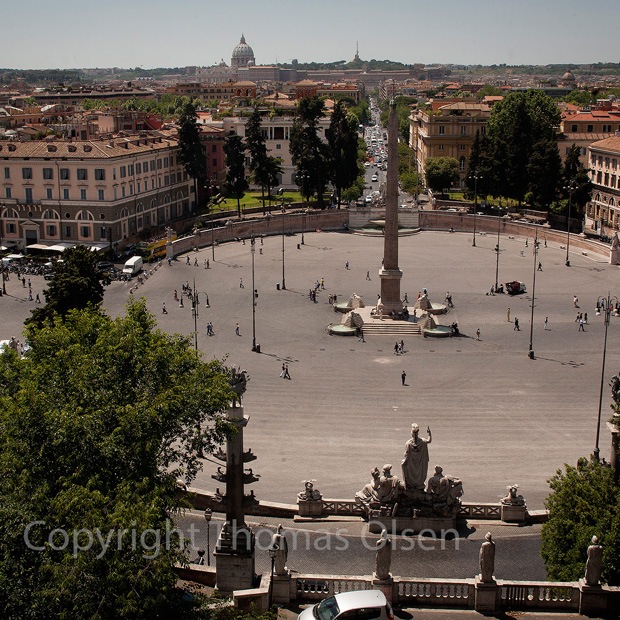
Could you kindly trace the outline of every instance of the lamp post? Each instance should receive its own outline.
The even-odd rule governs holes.
[[[532,290],[531,311],[530,332],[530,336],[528,356],[531,359],[535,359],[533,347],[533,334],[534,318],[535,296],[536,273],[537,271],[537,260],[539,244],[538,240],[537,231],[536,232],[536,236],[534,240],[534,247],[533,252],[534,258],[533,281]]]
[[[474,207],[474,225],[472,246],[476,248],[476,228],[477,206],[477,190],[478,180],[484,178],[476,172],[470,177],[474,180],[474,190],[475,194]]]
[[[614,299],[617,304],[619,298],[610,296],[609,292],[606,298],[602,296],[598,298],[596,315],[600,317],[601,311],[604,315],[604,323],[605,327],[600,386],[596,435],[594,454],[594,458],[598,463],[600,460],[600,450],[599,446],[600,434],[601,417],[605,367],[608,329],[611,312],[614,307]]]
[[[273,588],[274,570],[276,555],[279,550],[279,546],[274,543],[269,546],[268,550],[271,561],[270,582],[269,589],[268,606],[270,610],[273,603]]]
[[[193,286],[191,299],[192,309],[192,313],[194,320],[194,341],[196,354],[198,354],[198,332],[197,321],[199,313],[199,295],[204,294],[206,298],[206,302],[205,307],[209,307],[208,298],[208,294],[197,291],[196,288],[195,277],[193,281]]]
[[[566,256],[565,263],[566,266],[570,266],[569,254],[570,240],[570,224],[572,201],[572,196],[573,192],[577,187],[577,183],[572,179],[564,189],[569,191],[569,198],[567,226]]]
[[[283,207],[282,220],[282,281],[281,286],[282,290],[286,290],[285,277],[285,224],[286,218],[284,213],[284,209]]]
[[[210,524],[212,517],[212,510],[208,507],[204,512],[204,517],[207,524],[207,565],[210,566]]]
[[[496,263],[495,286],[495,293],[499,292],[498,291],[498,276],[499,266],[500,244],[500,239],[501,217],[501,207],[498,207],[498,220],[497,239],[497,243],[495,248],[496,254]]]
[[[304,235],[305,229],[305,225],[306,213],[307,209],[303,211],[302,212],[302,230],[301,245],[304,245],[305,243]]]
[[[256,323],[255,318],[258,293],[255,284],[255,239],[252,234],[250,245],[252,268],[252,351],[257,352],[260,350],[256,343]]]
[[[214,220],[211,220],[211,235],[212,255],[212,260],[214,263],[215,259],[214,250],[215,246],[214,241],[214,224],[215,224]]]

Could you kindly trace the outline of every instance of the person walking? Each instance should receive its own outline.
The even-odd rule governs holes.
[[[401,381],[403,386],[407,385],[406,384],[406,379],[407,375],[404,369],[401,374]]]
[[[514,331],[520,331],[519,321],[517,317],[515,317],[514,322]]]
[[[585,333],[585,327],[584,329],[585,323],[585,322],[583,318],[582,317],[579,321],[579,326],[578,331],[584,331]]]
[[[325,283],[324,278],[321,278],[320,285],[321,289],[324,290],[325,290],[324,281]]]
[[[576,295],[574,295],[573,302],[575,308],[579,308],[578,301],[578,299]]]
[[[544,324],[544,330],[548,330],[549,329],[548,326],[548,317],[545,317]]]
[[[588,316],[587,311],[584,315],[584,320],[585,324],[588,324]]]
[[[194,262],[194,266],[198,267],[199,265],[197,257],[195,257]]]
[[[35,301],[40,304],[41,303],[39,293],[37,293],[36,296]]]
[[[239,323],[236,323],[235,332],[237,336],[240,336],[240,327]]]
[[[345,265],[345,269],[348,270],[349,270],[349,261],[346,261]]]
[[[190,259],[188,255],[186,258],[186,265],[190,265]]]
[[[369,271],[367,271],[366,278],[367,281],[370,281],[371,280]]]
[[[480,331],[479,327],[476,331],[476,340],[479,341],[480,341]]]
[[[403,301],[405,303],[409,303],[408,300],[408,295],[409,294],[405,293]]]
[[[358,336],[359,336],[358,340],[365,343],[365,341],[363,329],[362,327],[358,327]]]
[[[244,288],[243,282],[243,279],[241,278],[240,277],[239,288]]]
[[[510,308],[507,308],[507,321],[510,322]]]
[[[394,346],[394,354],[397,355],[399,354],[399,344],[397,341]]]
[[[285,364],[284,369],[284,378],[287,379],[291,380],[291,376],[290,376],[288,364]]]
[[[162,305],[162,314],[168,314],[168,313],[165,302],[163,302]]]
[[[541,272],[543,271],[542,267],[542,263],[540,262],[538,262],[538,266],[537,271],[541,271]]]
[[[286,367],[284,363],[283,362],[281,372],[279,376],[281,377],[279,378],[285,378],[286,372]]]

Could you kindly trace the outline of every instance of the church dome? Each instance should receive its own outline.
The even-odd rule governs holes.
[[[243,34],[239,43],[233,50],[231,60],[231,66],[246,66],[255,64],[255,59],[253,50],[246,42]]]
[[[564,82],[574,82],[576,78],[575,77],[572,72],[568,71],[562,76],[561,80]]]

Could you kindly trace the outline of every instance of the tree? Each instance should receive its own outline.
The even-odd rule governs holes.
[[[195,206],[198,199],[198,185],[202,186],[207,176],[207,168],[205,152],[200,137],[200,131],[197,124],[196,108],[191,102],[187,102],[184,106],[178,121],[179,125],[179,141],[180,151],[179,156],[188,175],[193,179],[194,186]]]
[[[238,216],[241,217],[241,211],[240,200],[249,186],[246,178],[245,167],[245,147],[241,137],[236,135],[231,135],[226,140],[224,147],[224,151],[226,158],[227,173],[226,174],[226,190],[227,194],[236,199],[237,203]]]
[[[576,212],[579,214],[583,213],[584,207],[590,199],[593,187],[588,171],[582,164],[580,158],[580,148],[574,143],[569,149],[564,162],[562,180],[563,184],[562,189],[562,195],[566,200],[567,205],[570,198],[572,201],[572,206],[576,208]],[[572,197],[570,193],[571,184],[573,188]]]
[[[63,260],[54,260],[52,266],[52,278],[47,289],[42,292],[46,301],[45,305],[32,311],[32,316],[28,321],[40,326],[44,321],[53,319],[56,314],[63,318],[73,309],[81,309],[91,306],[98,309],[103,300],[104,288],[110,281],[108,276],[97,268],[97,256],[84,245],[78,245],[63,252]]]
[[[534,145],[527,169],[528,179],[528,201],[531,205],[547,211],[555,199],[556,201],[562,174],[562,161],[555,140],[544,139]]]
[[[566,465],[566,472],[558,470],[549,482],[552,491],[546,501],[550,519],[543,525],[541,552],[551,580],[574,581],[583,577],[588,549],[592,536],[597,535],[603,547],[603,563],[602,578],[610,585],[620,585],[620,486],[614,481],[614,470],[592,459],[580,458],[576,467]]]
[[[357,127],[354,120],[347,115],[345,104],[339,100],[334,107],[330,121],[330,125],[326,131],[326,136],[330,151],[331,181],[335,189],[338,207],[340,208],[342,191],[352,185],[360,174],[358,162],[358,142]]]
[[[307,197],[316,194],[318,207],[322,209],[324,205],[323,195],[329,179],[329,148],[321,139],[318,134],[319,126],[319,120],[324,116],[325,108],[323,100],[317,97],[306,97],[299,101],[297,111],[290,134],[290,150],[292,158],[292,162],[296,169],[297,184],[301,186],[303,178],[303,188]]]
[[[455,183],[457,183],[459,178],[458,162],[455,158],[443,157],[431,157],[426,159],[425,170],[426,180],[427,184],[433,191],[443,193]]]
[[[160,332],[142,300],[129,302],[126,316],[113,319],[92,308],[70,311],[66,317],[40,327],[30,324],[25,332],[32,349],[23,359],[11,351],[0,356],[0,601],[0,616],[16,618],[130,618],[177,617],[183,603],[176,588],[175,563],[188,561],[178,534],[165,535],[175,526],[168,520],[183,505],[174,485],[179,476],[191,483],[201,465],[200,453],[210,453],[232,431],[223,414],[230,400],[229,374],[219,362],[204,363],[191,348],[190,338]],[[113,538],[106,548],[102,542],[110,534]],[[68,535],[68,546],[64,546],[62,531]]]
[[[245,126],[245,144],[250,157],[250,163],[249,168],[253,175],[255,181],[261,188],[261,194],[263,209],[263,216],[265,213],[265,188],[269,183],[270,177],[268,168],[270,164],[266,144],[266,139],[262,129],[262,119],[258,107],[255,107]]]

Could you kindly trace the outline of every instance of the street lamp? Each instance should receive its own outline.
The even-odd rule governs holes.
[[[302,230],[301,245],[303,245],[305,244],[304,233],[305,229],[305,225],[306,213],[307,209],[303,211],[302,212]]]
[[[474,181],[474,190],[475,194],[474,207],[474,222],[473,239],[472,246],[476,248],[476,227],[477,205],[477,190],[478,180],[484,178],[479,174],[475,172],[470,176]]]
[[[500,244],[500,239],[501,217],[501,207],[498,207],[498,220],[497,239],[497,243],[495,248],[496,254],[496,265],[495,288],[495,293],[499,292],[498,291],[498,276],[499,266]]]
[[[256,323],[255,318],[258,293],[255,284],[255,239],[252,234],[250,246],[252,265],[252,351],[256,352],[260,352],[260,347],[256,343]]]
[[[567,225],[566,255],[565,264],[566,266],[570,266],[569,254],[570,238],[570,222],[572,202],[572,197],[573,191],[578,187],[575,180],[571,180],[568,184],[564,189],[569,191],[569,203]]]
[[[276,555],[279,550],[279,546],[273,542],[268,549],[269,555],[271,559],[271,563],[270,584],[269,589],[268,606],[270,610],[273,603],[273,590],[274,570]]]
[[[281,286],[282,290],[286,290],[285,279],[285,224],[286,218],[283,209],[282,218],[282,282]]]
[[[609,292],[606,298],[602,296],[598,298],[596,315],[599,317],[602,311],[604,314],[604,322],[605,326],[602,362],[601,377],[599,397],[596,436],[594,455],[594,459],[600,463],[600,450],[599,445],[601,417],[602,403],[604,384],[604,379],[606,356],[607,338],[609,322],[611,313],[614,307],[614,301],[618,304],[618,298],[610,296]]]
[[[194,340],[196,355],[198,352],[198,332],[197,321],[199,313],[199,295],[204,293],[206,300],[205,307],[209,307],[208,295],[205,293],[197,291],[196,288],[195,278],[194,277],[191,299],[192,310],[192,314],[194,319]]]
[[[534,240],[534,247],[533,251],[534,257],[533,282],[532,291],[531,310],[530,333],[530,338],[528,356],[531,359],[535,359],[533,347],[533,334],[534,318],[535,296],[535,290],[537,267],[537,260],[539,244],[537,233],[536,230],[536,236]]]
[[[204,517],[207,524],[207,565],[210,566],[210,524],[212,517],[212,510],[208,507],[204,512]]]

